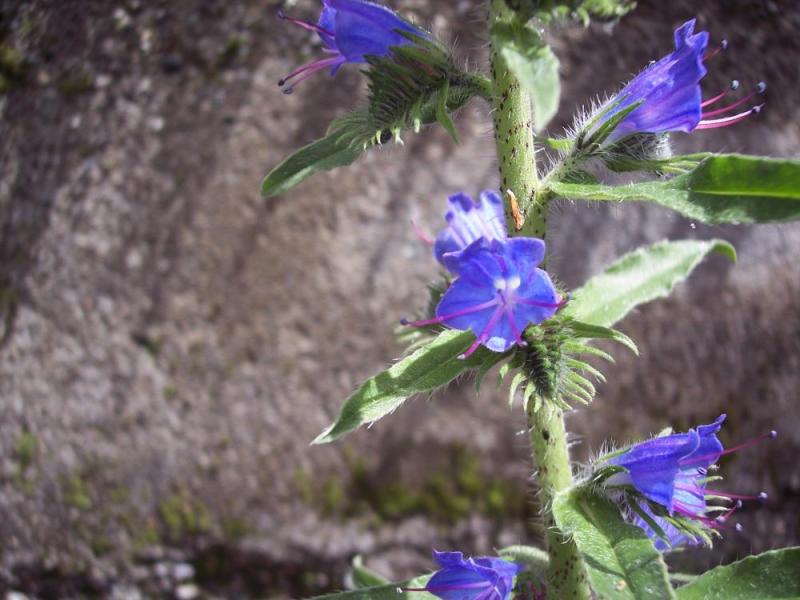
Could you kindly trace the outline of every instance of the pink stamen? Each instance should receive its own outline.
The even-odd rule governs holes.
[[[739,122],[743,120],[753,113],[760,113],[761,108],[765,105],[761,104],[741,113],[726,118],[706,120],[700,121],[698,125],[695,129],[698,130],[711,129],[729,126]]]
[[[484,328],[470,347],[459,358],[464,359],[468,358],[471,354],[475,352],[480,345],[488,339],[488,334],[495,326],[504,313],[504,308],[500,304],[491,317]]]
[[[522,332],[518,328],[514,320],[513,315],[512,307],[509,305],[507,305],[505,311],[511,327],[516,343],[521,346],[526,346],[527,342],[522,338]]]
[[[327,67],[335,65],[343,61],[343,57],[338,54],[337,55],[315,61],[307,65],[297,68],[284,78],[279,80],[278,84],[281,88],[291,79],[302,74],[291,86],[283,90],[283,94],[291,94],[296,87],[303,81],[316,72]]]
[[[694,464],[700,464],[712,458],[714,463],[720,457],[758,444],[769,439],[776,439],[778,435],[776,431],[773,430],[768,433],[738,445],[724,450],[719,453],[715,453],[704,455],[697,457],[690,457],[684,461],[679,461],[679,465],[682,467],[690,466]]]
[[[722,515],[718,516],[715,520],[719,525],[725,524],[733,513],[741,508],[742,504],[741,500],[737,500],[737,502],[727,511]]]
[[[526,304],[532,306],[547,308],[561,308],[568,303],[570,297],[565,297],[556,303],[550,303],[544,302],[528,299],[521,298],[517,298],[516,301],[522,304]]]
[[[713,49],[709,51],[703,56],[702,60],[705,61],[709,60],[718,54],[722,51],[726,50],[728,46],[728,40],[722,40],[719,45]]]
[[[477,582],[473,583],[456,585],[446,585],[423,588],[398,588],[405,592],[429,592],[442,591],[459,590],[478,589],[490,587],[490,582]]]
[[[426,233],[422,231],[415,221],[411,220],[411,225],[413,229],[415,234],[421,241],[429,246],[433,246],[434,242]]]
[[[440,324],[448,320],[461,316],[484,310],[498,304],[497,298],[489,301],[451,313],[434,318],[414,321],[409,321],[405,319],[401,319],[401,324],[416,327],[421,327],[436,324]]]
[[[747,102],[757,94],[763,93],[766,88],[762,81],[754,91],[730,105],[714,110],[702,113],[702,119],[726,113],[738,107]]]
[[[699,497],[703,497],[706,495],[717,496],[734,500],[767,500],[767,494],[763,492],[755,496],[751,495],[744,495],[736,494],[709,489],[705,490],[696,486],[692,487],[675,485],[675,489],[688,492]]]
[[[289,17],[280,9],[277,14],[280,19],[289,21],[291,23],[302,28],[316,33],[334,37],[335,34],[315,24],[302,20]]]
[[[729,86],[723,91],[717,95],[705,101],[701,102],[701,107],[705,107],[710,105],[718,101],[726,96],[730,92],[738,89],[739,85],[739,80],[733,80]]]

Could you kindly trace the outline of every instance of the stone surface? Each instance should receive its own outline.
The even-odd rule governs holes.
[[[415,399],[389,418],[332,446],[308,447],[357,383],[399,355],[390,330],[425,299],[424,284],[436,276],[436,266],[408,224],[412,220],[429,230],[437,228],[446,194],[498,185],[487,108],[476,101],[457,117],[460,146],[436,128],[406,136],[406,145],[373,150],[348,169],[316,176],[284,197],[265,202],[257,195],[261,176],[290,151],[322,134],[328,121],[358,103],[364,92],[358,70],[346,67],[332,83],[322,74],[286,97],[275,82],[317,50],[308,36],[275,20],[276,2],[63,2],[35,0],[27,3],[1,2],[0,34],[29,60],[25,75],[0,101],[0,333],[0,587],[43,598],[91,592],[134,599],[141,590],[230,595],[298,595],[341,586],[346,561],[357,552],[368,556],[368,565],[399,578],[429,567],[431,546],[485,553],[501,545],[534,540],[538,526],[506,489],[510,483],[527,500],[530,475],[520,410],[509,411],[502,394],[476,395],[467,381],[428,401]],[[742,514],[745,531],[694,557],[710,564],[744,553],[799,542],[800,476],[791,466],[800,448],[796,406],[800,369],[800,273],[793,259],[800,244],[799,225],[706,228],[653,207],[562,205],[554,208],[549,243],[554,274],[573,288],[624,251],[664,238],[720,236],[735,242],[741,258],[736,267],[714,257],[670,299],[642,308],[622,325],[643,351],[636,360],[620,351],[594,406],[568,417],[583,459],[610,437],[623,442],[671,425],[685,427],[727,411],[726,444],[780,428],[780,441],[725,459],[726,489],[771,493],[768,505]],[[800,11],[773,3],[732,2],[727,12],[704,6],[699,23],[731,41],[731,49],[711,62],[710,92],[732,79],[770,82],[767,111],[737,128],[676,139],[679,147],[797,156],[800,145],[796,73]],[[691,15],[692,3],[643,3],[639,11],[614,28],[561,27],[551,35],[566,79],[555,129],[567,123],[572,108],[623,80],[670,47],[672,28]],[[481,5],[410,0],[395,5],[440,31],[455,22],[458,52],[473,65],[486,60]],[[432,518],[388,503],[412,489],[417,503],[458,517]],[[476,471],[496,483],[499,510],[463,476]],[[299,1],[291,10],[310,17],[315,3]],[[447,504],[455,488],[466,506]]]

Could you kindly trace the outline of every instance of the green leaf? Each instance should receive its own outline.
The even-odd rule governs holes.
[[[615,201],[644,201],[659,204],[697,221],[713,224],[731,223],[736,224],[782,222],[800,219],[800,161],[728,154],[712,156],[704,160],[694,169],[687,173],[670,179],[617,186],[556,182],[550,183],[550,188],[556,195],[570,199]]]
[[[354,586],[358,589],[387,585],[390,583],[387,579],[364,566],[362,556],[356,555],[352,560],[351,569],[352,577]]]
[[[679,600],[753,600],[800,599],[800,547],[770,551],[759,555],[749,557],[731,564],[717,567],[701,575],[676,591]]]
[[[316,597],[310,600],[418,600],[433,599],[436,597],[426,592],[410,591],[402,591],[406,588],[412,588],[416,589],[423,588],[427,583],[431,575],[424,575],[405,582],[384,585],[371,587],[350,591],[328,594]]]
[[[490,34],[493,45],[498,48],[507,66],[520,81],[529,93],[533,107],[534,129],[538,131],[545,127],[557,112],[560,94],[559,65],[558,59],[536,30],[531,27],[517,22],[511,23],[498,22],[493,25]]]
[[[269,197],[277,195],[290,189],[318,171],[332,169],[350,164],[356,160],[361,153],[361,148],[350,146],[339,132],[334,132],[300,149],[291,155],[278,165],[264,178],[261,188],[262,197]]]
[[[436,108],[436,119],[448,133],[451,137],[454,143],[458,143],[457,135],[455,127],[447,111],[447,103],[450,87],[449,81],[445,80],[443,85],[439,93],[439,97]]]
[[[416,394],[433,390],[452,381],[461,374],[484,363],[490,351],[481,346],[466,359],[459,358],[475,340],[474,333],[467,331],[445,330],[432,340],[388,369],[370,378],[353,394],[346,400],[335,422],[314,440],[314,444],[328,443],[368,423],[374,422],[393,411],[410,397]]]
[[[563,310],[564,315],[589,324],[604,326],[612,326],[637,306],[658,298],[667,296],[677,284],[687,278],[694,269],[709,253],[716,252],[736,261],[735,250],[729,243],[718,239],[707,241],[692,240],[674,241],[662,241],[626,254],[601,273],[593,277],[583,286],[574,292],[572,299]]]
[[[572,537],[585,560],[593,589],[599,598],[609,598],[624,600],[644,599],[651,600],[676,598],[667,578],[667,569],[662,556],[641,528],[625,522],[618,507],[610,501],[581,488],[574,488],[557,494],[553,504],[553,513],[558,527],[567,535]]]

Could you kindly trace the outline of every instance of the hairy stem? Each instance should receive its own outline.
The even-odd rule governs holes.
[[[493,109],[496,146],[505,203],[506,222],[510,234],[544,238],[546,231],[547,194],[539,191],[533,140],[531,103],[528,96],[517,79],[507,68],[499,52],[493,47],[491,57],[491,67],[493,83]],[[563,412],[551,403],[544,401],[538,411],[533,410],[537,403],[530,401],[527,417],[533,460],[538,473],[543,520],[547,533],[547,548],[550,558],[547,587],[549,599],[590,599],[586,568],[578,549],[556,529],[551,510],[552,502],[556,494],[573,483]],[[492,0],[489,17],[489,27],[498,22],[509,22],[518,17],[507,7],[505,0]]]

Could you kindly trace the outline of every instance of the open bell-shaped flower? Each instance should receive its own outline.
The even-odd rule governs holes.
[[[545,245],[541,239],[521,237],[488,241],[481,237],[462,250],[442,255],[445,265],[459,275],[446,291],[436,307],[435,318],[405,323],[414,326],[441,324],[454,329],[473,330],[477,339],[462,356],[468,357],[481,345],[495,352],[505,352],[515,344],[524,345],[523,333],[528,324],[537,324],[554,315],[563,304],[548,274],[538,266],[544,257]]]
[[[322,0],[324,6],[316,24],[302,20],[290,18],[280,12],[280,17],[310,31],[317,33],[325,45],[324,51],[328,56],[298,68],[278,82],[282,87],[291,81],[291,85],[284,88],[284,93],[290,93],[302,81],[317,71],[328,68],[333,76],[344,63],[366,63],[366,56],[389,56],[391,47],[412,43],[402,32],[408,33],[428,39],[430,35],[386,7],[364,0]]]

